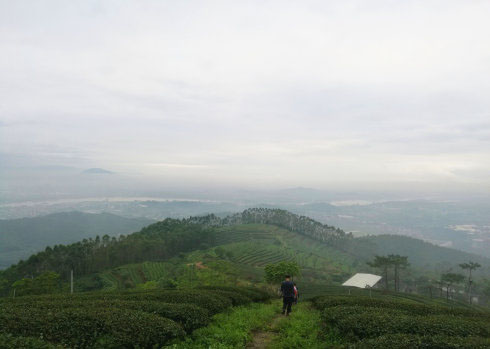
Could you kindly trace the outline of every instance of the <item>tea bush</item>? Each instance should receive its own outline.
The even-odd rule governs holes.
[[[391,333],[404,333],[426,335],[467,336],[490,336],[490,322],[480,319],[470,319],[451,316],[440,315],[418,316],[407,314],[403,312],[394,310],[366,308],[357,306],[347,307],[336,306],[323,310],[322,317],[323,321],[339,329],[341,333],[359,338],[369,338]]]
[[[73,295],[68,294],[64,295],[34,296],[18,297],[16,300],[4,301],[4,303],[27,302],[34,304],[41,301],[78,301],[76,300],[91,301],[95,300],[104,301],[112,301],[116,300],[127,301],[153,301],[176,304],[193,304],[208,310],[211,316],[232,306],[232,299],[223,295],[219,295],[212,291],[188,289],[184,290],[159,290],[139,292],[96,292],[84,293]]]
[[[41,345],[46,341],[46,348],[51,348],[48,342],[60,344],[64,346],[82,348],[115,348],[138,347],[143,348],[166,345],[171,340],[205,326],[210,322],[213,315],[222,312],[233,305],[241,305],[268,298],[267,293],[253,289],[219,287],[200,290],[193,289],[179,290],[156,290],[140,292],[94,292],[71,295],[67,294],[60,294],[45,296],[28,296],[0,300],[0,333],[5,343],[19,343],[23,340],[27,342],[36,340],[27,337],[39,338]],[[18,347],[22,349],[22,344],[3,344],[0,340],[0,348]]]
[[[93,347],[101,343],[108,347],[116,347],[125,348],[137,346],[142,347],[151,347],[155,345],[163,345],[172,339],[184,335],[182,327],[173,321],[151,314],[139,311],[119,309],[81,309],[77,308],[61,310],[48,311],[44,309],[28,308],[23,308],[17,307],[8,307],[0,312],[0,328],[5,332],[15,335],[42,338],[48,341],[70,346],[85,348]]]
[[[0,333],[0,348],[5,349],[29,349],[33,348],[40,349],[62,349],[63,347],[59,345],[56,345],[49,343],[37,338],[23,337],[17,337],[10,334],[4,334]]]
[[[342,297],[317,297],[312,300],[315,307],[321,310],[328,307],[345,305],[344,306],[352,305],[373,308],[393,309],[406,312],[415,315],[442,315],[444,314],[456,316],[461,316],[477,318],[485,318],[490,320],[490,313],[461,308],[445,307],[437,305],[429,305],[417,303],[409,301],[399,301],[375,299],[366,297],[351,297],[346,296]]]
[[[490,348],[490,338],[472,337],[457,337],[435,336],[420,336],[404,334],[390,334],[371,339],[366,339],[361,341],[354,345],[350,345],[349,348],[356,349],[370,348],[373,349],[383,349],[387,348],[396,349],[469,349],[482,349]]]
[[[460,308],[438,305],[422,304],[412,300],[404,299],[400,300],[372,298],[355,296],[321,296],[312,300],[313,306],[321,311],[321,318],[324,325],[324,333],[338,333],[349,348],[470,348],[488,348],[490,339],[490,313],[479,309]]]
[[[113,300],[88,300],[76,299],[70,300],[64,299],[62,300],[53,301],[29,302],[25,303],[17,302],[13,304],[7,304],[4,308],[19,308],[27,306],[31,308],[58,311],[69,308],[92,309],[99,309],[103,308],[110,309],[126,309],[137,310],[157,315],[161,317],[168,318],[177,322],[182,325],[186,332],[190,332],[195,329],[204,326],[208,324],[210,320],[209,311],[192,304],[176,304],[164,303],[153,301],[135,301]]]
[[[206,286],[202,289],[214,291],[213,290],[231,291],[242,295],[251,299],[252,301],[256,302],[269,300],[272,296],[267,292],[258,288],[248,287],[244,287],[222,286]]]

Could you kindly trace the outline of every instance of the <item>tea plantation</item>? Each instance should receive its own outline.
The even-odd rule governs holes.
[[[213,315],[217,314],[233,306],[265,301],[270,298],[267,292],[254,288],[220,287],[209,287],[201,290],[163,290],[147,292],[99,292],[68,295],[30,296],[13,298],[5,298],[0,301],[0,348],[55,348],[59,347],[78,348],[146,348],[161,347],[175,339],[184,338],[186,334],[209,323]]]
[[[392,297],[381,298],[378,294],[373,298],[365,296],[332,295],[317,297],[312,301],[313,305],[320,313],[325,338],[340,338],[344,346],[350,348],[490,348],[490,312],[474,308],[466,308],[457,306],[426,304],[413,299]]]

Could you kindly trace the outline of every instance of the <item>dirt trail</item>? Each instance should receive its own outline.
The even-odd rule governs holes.
[[[279,323],[287,319],[284,315],[278,314],[271,322],[268,327],[264,330],[259,330],[261,331],[254,332],[252,340],[245,348],[251,348],[260,349],[267,348],[268,344],[271,343],[274,338],[279,334],[275,331]]]

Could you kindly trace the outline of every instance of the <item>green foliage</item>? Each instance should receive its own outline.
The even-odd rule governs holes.
[[[490,347],[490,338],[474,337],[434,336],[422,336],[406,334],[391,334],[389,335],[385,335],[375,338],[371,338],[363,340],[356,344],[348,347],[355,349],[369,348],[378,349],[392,348],[393,349],[482,349]]]
[[[102,236],[107,234],[111,235],[132,233],[153,222],[152,220],[144,218],[128,218],[106,213],[95,214],[78,212],[62,212],[38,217],[0,220],[0,269],[6,268],[22,259],[29,257],[33,251],[39,251],[50,245],[61,244],[67,244],[90,238],[94,239],[98,235]]]
[[[164,345],[176,338],[182,338],[185,331],[189,333],[208,324],[212,315],[230,308],[232,304],[248,304],[253,300],[264,300],[269,298],[268,294],[261,290],[250,288],[215,287],[214,289],[188,290],[156,290],[141,292],[98,292],[69,295],[61,294],[7,298],[0,300],[0,334],[27,337],[38,337],[53,343],[58,343],[69,347],[90,348],[105,347],[117,348],[134,347],[147,348]]]
[[[300,303],[294,307],[294,311],[287,321],[280,321],[277,327],[278,335],[269,347],[272,349],[288,349],[303,348],[316,349],[330,347],[337,343],[331,341],[327,341],[323,338],[319,312],[311,307],[309,303]]]
[[[409,313],[392,309],[383,309],[369,308],[357,306],[341,307],[338,306],[329,308],[322,313],[322,319],[327,324],[336,327],[340,332],[353,339],[359,339],[375,337],[386,334],[395,333],[405,333],[421,335],[471,336],[490,336],[490,324],[487,320],[477,319],[449,317],[445,315],[433,315],[423,316],[413,315]]]
[[[394,269],[395,290],[398,291],[400,282],[399,279],[399,275],[400,269],[406,269],[409,265],[407,256],[403,256],[391,254],[387,256],[382,256],[376,255],[373,261],[367,262],[368,265],[374,268],[379,268],[383,272],[385,284],[385,289],[389,288],[388,276],[388,272],[390,268]]]
[[[0,348],[5,349],[28,349],[32,348],[41,349],[62,349],[63,347],[59,345],[56,345],[49,343],[37,338],[26,337],[14,336],[10,334],[0,333]]]
[[[261,289],[256,288],[252,287],[244,287],[222,286],[205,286],[201,289],[213,291],[218,290],[227,291],[237,293],[245,297],[250,299],[255,302],[260,302],[265,301],[271,298],[271,295],[267,292]]]
[[[265,280],[269,283],[278,283],[284,280],[285,276],[288,275],[292,277],[300,275],[300,269],[299,265],[295,262],[283,262],[285,261],[274,264],[270,264],[264,267],[265,275]]]
[[[400,348],[445,348],[472,347],[464,343],[470,343],[477,347],[485,347],[490,337],[490,312],[480,311],[470,308],[458,308],[417,303],[414,299],[381,299],[364,297],[344,296],[326,296],[313,299],[314,306],[321,311],[321,317],[326,329],[330,329],[338,332],[345,342],[354,343],[353,348],[383,348],[387,347]],[[461,338],[468,338],[467,342]]]
[[[447,298],[449,301],[449,297],[451,286],[464,282],[465,277],[463,275],[455,273],[446,273],[441,276],[441,282],[446,285],[446,290]]]
[[[73,297],[72,299],[64,298],[53,300],[40,300],[35,298],[27,299],[19,299],[14,302],[4,303],[4,306],[13,312],[17,309],[21,310],[24,308],[34,308],[46,311],[60,311],[71,308],[80,309],[87,309],[91,311],[94,309],[125,309],[141,311],[153,314],[176,321],[188,332],[200,327],[205,326],[210,320],[209,312],[205,309],[192,304],[174,304],[142,299],[137,301],[120,300],[114,299],[86,299]]]
[[[49,311],[32,307],[18,308],[20,307],[11,308],[7,307],[0,312],[0,327],[3,331],[16,335],[43,338],[48,341],[76,347],[89,348],[101,345],[107,347],[151,347],[155,345],[162,345],[172,339],[183,335],[181,327],[171,320],[143,312],[132,310],[103,308],[83,309],[74,308],[55,311]]]
[[[67,280],[72,268],[77,277],[101,271],[110,268],[130,263],[161,260],[175,256],[179,253],[198,249],[213,241],[213,235],[212,230],[190,222],[170,219],[165,220],[145,227],[141,231],[127,236],[121,235],[117,239],[105,235],[101,240],[98,236],[94,239],[85,239],[80,242],[68,245],[57,245],[52,248],[48,247],[45,251],[33,255],[26,261],[22,261],[3,272],[3,277],[13,281],[17,280],[24,275],[37,275],[45,271],[55,271]]]
[[[207,348],[228,349],[243,348],[251,338],[251,332],[261,328],[271,321],[278,311],[279,307],[278,303],[266,304],[256,304],[251,305],[236,307],[225,313],[216,315],[213,319],[212,323],[207,327],[199,329],[193,332],[192,337],[184,341],[175,344],[169,347],[174,349],[181,348],[194,348],[209,349]]]
[[[52,293],[59,291],[60,277],[57,273],[48,271],[41,274],[37,277],[33,279],[25,278],[17,281],[12,284],[12,288],[16,290],[16,295],[20,296],[25,295],[36,295]]]
[[[429,305],[415,302],[408,299],[405,300],[401,299],[396,300],[392,299],[391,300],[359,296],[335,296],[333,297],[321,296],[313,299],[312,302],[316,308],[321,309],[340,306],[358,306],[366,308],[387,309],[391,309],[403,312],[407,312],[413,315],[440,315],[461,316],[465,317],[486,319],[490,320],[490,313],[478,311],[466,308],[460,308],[435,305]]]
[[[143,290],[152,290],[157,289],[159,285],[157,281],[151,280],[153,281],[148,281],[143,284],[141,284],[137,285],[137,288]]]

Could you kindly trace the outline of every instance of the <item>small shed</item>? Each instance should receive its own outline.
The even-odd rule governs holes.
[[[342,286],[349,286],[361,288],[372,288],[383,277],[377,275],[364,273],[357,273],[349,279],[342,284]]]

